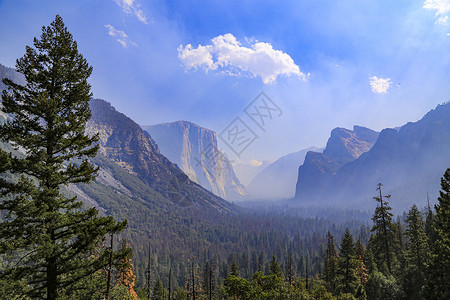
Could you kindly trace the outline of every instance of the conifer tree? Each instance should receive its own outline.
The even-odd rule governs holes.
[[[152,295],[152,300],[163,300],[164,292],[164,288],[161,280],[159,276],[157,280],[155,283],[155,284]]]
[[[408,213],[406,220],[407,225],[406,234],[408,241],[407,254],[406,254],[409,267],[410,266],[414,266],[419,272],[423,273],[425,269],[425,265],[427,260],[428,254],[427,248],[428,244],[427,237],[425,231],[423,218],[421,213],[415,204],[414,204]]]
[[[378,203],[372,218],[374,224],[371,231],[375,233],[370,241],[371,248],[378,267],[381,271],[392,272],[393,263],[395,259],[394,255],[395,251],[398,246],[396,242],[397,238],[397,228],[392,221],[393,214],[391,212],[392,209],[389,205],[387,201],[383,199],[383,197],[389,199],[391,195],[383,196],[381,189],[382,184],[379,182],[377,189],[379,196],[373,197]],[[384,263],[386,263],[387,270],[383,270],[382,269]]]
[[[151,246],[149,242],[148,254],[147,261],[146,280],[146,294],[148,299],[151,299],[151,260]]]
[[[434,227],[437,235],[431,250],[432,257],[427,272],[424,294],[427,299],[450,299],[450,168],[446,170],[441,181],[441,186],[440,197],[438,198],[438,202],[435,206],[436,213],[435,218],[435,223]]]
[[[234,259],[231,266],[231,270],[230,275],[232,275],[238,277],[240,276],[239,272],[239,268],[235,260]]]
[[[40,39],[34,38],[34,48],[27,46],[25,55],[16,62],[16,71],[24,75],[27,83],[23,86],[6,79],[2,81],[10,89],[2,94],[2,111],[12,116],[11,120],[0,126],[0,139],[21,151],[23,155],[12,155],[0,149],[0,173],[7,174],[0,181],[0,208],[6,216],[0,227],[0,253],[13,255],[16,259],[0,275],[2,279],[25,282],[27,288],[21,291],[31,297],[45,299],[55,299],[62,296],[61,291],[71,294],[80,282],[107,264],[108,250],[103,251],[96,259],[89,256],[106,234],[121,231],[126,227],[126,223],[116,223],[112,217],[99,217],[96,208],[82,209],[82,204],[76,197],[66,198],[60,188],[72,183],[87,183],[95,178],[97,170],[87,159],[96,155],[98,148],[95,144],[98,136],[88,137],[85,132],[85,126],[91,115],[88,103],[92,96],[88,81],[92,68],[78,51],[77,44],[58,15],[49,26],[43,27]]]
[[[269,274],[271,275],[275,275],[279,277],[283,277],[282,269],[278,263],[276,258],[274,254],[272,257],[272,258],[269,270]]]
[[[218,276],[218,269],[217,258],[213,258],[213,259],[206,262],[204,270],[203,279],[203,285],[205,288],[207,299],[211,299],[215,298],[217,288]]]
[[[353,237],[348,228],[347,228],[342,238],[340,245],[339,253],[338,272],[339,289],[341,293],[354,293],[357,285],[356,268],[357,262]]]
[[[195,300],[201,298],[199,298],[203,293],[202,280],[200,274],[201,274],[200,269],[197,264],[195,264],[193,257],[189,267],[188,268],[186,276],[185,285],[185,289],[190,299]]]
[[[293,281],[294,273],[293,268],[294,270],[293,264],[293,260],[291,247],[289,247],[286,259],[286,279],[289,284],[290,285],[291,285]]]
[[[428,259],[428,246],[427,237],[425,233],[424,224],[421,212],[420,212],[415,204],[414,204],[409,211],[406,220],[407,226],[406,233],[407,239],[406,262],[405,283],[405,292],[409,299],[416,299],[420,298],[420,292],[424,282],[424,278],[425,266]]]
[[[368,271],[365,262],[365,247],[361,240],[361,238],[359,238],[356,243],[355,248],[356,256],[357,260],[356,273],[360,286],[364,287],[366,285],[368,278]]]
[[[258,257],[258,261],[257,270],[258,272],[262,272],[263,271],[264,263],[264,255],[263,251],[260,251],[260,253]]]
[[[323,271],[323,278],[327,285],[328,290],[333,293],[335,292],[336,286],[335,287],[337,268],[337,264],[338,256],[334,240],[334,236],[328,230],[327,237],[327,247],[325,255]]]
[[[125,240],[121,240],[121,250],[129,254],[128,256],[122,258],[119,265],[118,264],[118,269],[116,275],[116,285],[123,286],[127,289],[126,290],[133,299],[137,299],[137,295],[134,289],[135,285],[135,280],[136,276],[134,275],[132,262],[131,264],[132,254],[131,249],[129,243]]]
[[[425,234],[426,232],[429,247],[431,248],[434,243],[436,239],[436,232],[434,228],[434,221],[435,217],[433,213],[433,211],[430,205],[428,194],[427,195],[427,205],[428,203],[425,221],[424,227],[425,225]]]

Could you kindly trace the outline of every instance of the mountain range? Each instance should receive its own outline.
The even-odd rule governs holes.
[[[92,114],[91,120],[88,122],[86,130],[89,134],[99,134],[100,153],[143,181],[149,186],[178,205],[187,206],[195,204],[202,206],[211,206],[220,211],[229,212],[233,210],[232,205],[228,202],[208,191],[188,178],[185,173],[167,158],[159,152],[158,146],[148,133],[132,120],[116,110],[106,101],[94,98],[90,103]]]
[[[245,188],[239,181],[234,172],[231,164],[227,157],[218,149],[216,135],[214,131],[199,126],[190,122],[184,121],[178,121],[178,122],[159,124],[151,126],[142,126],[151,136],[156,142],[159,148],[160,152],[176,164],[190,179],[216,195],[230,201],[242,201],[246,193]]]
[[[303,165],[299,167],[296,191],[296,203],[321,205],[328,204],[344,207],[357,207],[361,209],[374,206],[375,191],[377,183],[382,183],[384,193],[392,195],[391,206],[399,211],[409,208],[413,202],[421,206],[426,205],[428,191],[431,199],[436,199],[441,176],[450,165],[450,103],[445,103],[428,112],[422,119],[416,122],[407,124],[397,129],[384,129],[379,134],[369,129],[355,126],[353,131],[338,128],[332,131],[331,136],[323,153],[308,152]]]
[[[353,130],[338,128],[333,130],[324,150],[301,151],[284,156],[262,170],[248,185],[251,199],[278,199],[291,197],[295,186],[295,198],[292,203],[299,204],[327,205],[365,209],[374,205],[373,197],[377,183],[383,183],[385,194],[392,194],[392,206],[401,210],[408,208],[412,202],[425,206],[428,191],[431,200],[436,198],[441,175],[450,164],[450,103],[439,105],[420,120],[394,129],[384,129],[380,133],[360,126],[354,126]],[[218,149],[215,132],[185,121],[149,126],[146,131],[129,118],[117,111],[106,101],[95,99],[91,101],[92,117],[86,129],[89,134],[99,133],[100,159],[105,168],[101,169],[95,189],[79,186],[70,186],[68,191],[77,194],[89,204],[97,206],[100,211],[109,213],[102,195],[98,190],[111,189],[117,194],[128,197],[147,189],[149,197],[139,198],[141,202],[154,201],[183,208],[202,209],[228,214],[240,211],[237,207],[222,199],[241,200],[246,191],[237,178],[229,161]],[[23,84],[25,78],[11,69],[0,64],[0,74]],[[299,166],[296,185],[293,170]],[[127,186],[124,182],[136,181],[140,183]],[[9,116],[1,115],[0,122],[4,121]]]

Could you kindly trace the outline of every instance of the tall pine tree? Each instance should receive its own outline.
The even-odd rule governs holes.
[[[108,252],[107,248],[95,258],[90,256],[106,234],[120,231],[126,227],[126,223],[116,223],[112,217],[99,217],[96,208],[81,210],[82,204],[76,197],[66,198],[61,191],[62,187],[72,183],[87,183],[95,178],[97,170],[87,159],[96,155],[98,148],[95,144],[98,136],[90,137],[85,134],[85,126],[91,115],[88,103],[92,96],[88,82],[92,69],[77,49],[77,44],[65,26],[61,17],[57,16],[49,27],[43,27],[40,39],[34,38],[34,48],[27,46],[25,55],[16,62],[16,71],[24,75],[27,83],[23,86],[6,79],[2,81],[10,89],[2,94],[2,111],[12,116],[11,120],[0,126],[0,139],[10,144],[24,155],[13,155],[0,149],[0,173],[4,174],[0,180],[0,208],[5,214],[4,222],[0,223],[0,253],[11,255],[15,258],[0,274],[0,278],[14,282],[22,281],[27,285],[21,292],[33,298],[52,299],[63,297],[62,291],[68,294],[79,288],[81,281],[107,264]]]
[[[328,230],[327,237],[327,247],[325,255],[323,271],[323,278],[327,285],[328,290],[333,293],[336,288],[336,284],[337,266],[338,256],[334,240],[334,236]]]
[[[397,238],[398,230],[397,226],[393,223],[392,218],[391,208],[385,199],[389,199],[391,195],[383,196],[381,190],[382,184],[379,182],[377,189],[379,196],[373,197],[378,203],[372,218],[374,224],[371,231],[375,233],[372,237],[369,244],[373,254],[379,270],[385,272],[391,273],[392,271],[395,260],[395,251],[398,247]],[[386,264],[386,268],[384,268],[384,264]]]
[[[420,295],[421,289],[424,283],[424,275],[428,254],[428,243],[425,231],[423,218],[421,213],[415,204],[414,204],[409,211],[406,220],[407,225],[406,232],[407,239],[406,262],[406,271],[404,275],[405,279],[405,292],[409,300],[410,299],[421,299]]]
[[[441,187],[440,196],[438,199],[439,202],[435,206],[436,211],[434,228],[436,232],[436,239],[432,246],[432,253],[431,261],[428,267],[424,292],[427,299],[434,299],[438,300],[450,299],[450,168],[446,170],[441,181]]]
[[[353,239],[353,237],[348,228],[347,228],[341,241],[340,246],[339,252],[338,271],[338,282],[339,284],[338,288],[341,293],[354,293],[356,289],[358,282],[356,275],[357,257],[356,259],[355,245]]]

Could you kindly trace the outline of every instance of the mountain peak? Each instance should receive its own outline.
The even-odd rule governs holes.
[[[352,130],[338,127],[332,130],[329,140],[328,140],[326,148],[323,153],[333,159],[342,164],[353,160],[359,157],[363,153],[367,152],[372,147],[376,140],[379,133],[367,128],[355,125]]]

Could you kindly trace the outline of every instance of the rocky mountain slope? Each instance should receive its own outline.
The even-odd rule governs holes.
[[[7,67],[1,64],[0,65],[0,78],[1,79],[4,78],[8,78],[19,84],[25,84],[25,79],[23,75],[19,73],[18,73],[12,68]],[[0,81],[0,91],[1,91],[7,88],[6,87],[1,80]]]
[[[439,179],[450,164],[450,103],[446,103],[429,112],[420,120],[414,123],[409,123],[398,129],[383,129],[372,148],[366,152],[362,153],[369,146],[358,143],[348,151],[324,151],[324,155],[328,153],[340,153],[334,157],[318,155],[314,153],[308,154],[304,164],[300,167],[296,195],[299,202],[326,203],[364,208],[374,205],[372,198],[375,192],[376,185],[379,181],[384,184],[384,190],[386,194],[392,194],[391,205],[400,210],[406,209],[413,203],[420,205],[426,205],[426,194],[430,191],[430,198],[435,199],[437,195],[432,194],[439,190]],[[352,153],[356,156],[361,153],[356,159],[342,164]],[[369,133],[369,138],[365,137],[366,140],[373,140],[373,133]]]
[[[344,128],[337,128],[333,129],[329,138],[325,149],[320,153],[311,151],[307,153],[303,164],[298,169],[298,178],[296,188],[295,197],[300,199],[305,198],[310,199],[311,195],[319,195],[321,191],[330,179],[343,165],[356,159],[363,153],[369,151],[374,144],[377,138],[379,133],[364,127],[354,126],[353,130],[349,130]]]
[[[221,211],[228,212],[233,210],[233,206],[228,202],[206,190],[196,183],[190,180],[179,168],[163,155],[159,151],[158,147],[155,142],[148,133],[141,129],[139,125],[121,113],[117,111],[108,102],[98,99],[91,100],[92,117],[88,123],[86,131],[90,134],[99,134],[100,153],[140,179],[165,197],[180,205],[187,206],[194,204],[204,206],[211,206]]]
[[[313,147],[296,152],[291,153],[280,158],[272,163],[256,175],[248,186],[247,189],[249,194],[247,198],[265,200],[286,199],[294,197],[295,193],[295,186],[297,181],[298,171],[298,166],[303,164],[306,155],[309,151],[320,152],[324,149],[322,148]]]
[[[188,175],[190,179],[218,196],[231,201],[242,200],[246,192],[244,186],[240,184],[239,180],[234,173],[232,165],[224,154],[220,152],[217,146],[216,134],[215,132],[186,121],[175,122],[143,127],[152,137],[156,142],[162,154],[178,165],[183,172]]]

